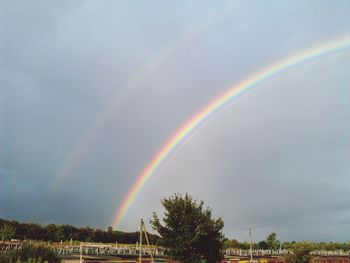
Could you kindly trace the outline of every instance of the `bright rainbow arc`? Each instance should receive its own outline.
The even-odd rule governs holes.
[[[137,178],[118,209],[112,224],[115,227],[119,226],[120,222],[135,199],[137,195],[147,181],[154,173],[162,162],[170,155],[172,151],[184,141],[188,135],[202,123],[206,121],[209,117],[222,108],[234,99],[251,90],[258,84],[263,81],[292,68],[296,66],[316,58],[335,52],[345,49],[350,48],[350,37],[346,37],[302,52],[289,57],[258,72],[242,82],[233,86],[220,96],[215,99],[191,118],[170,137],[168,141],[164,144]]]

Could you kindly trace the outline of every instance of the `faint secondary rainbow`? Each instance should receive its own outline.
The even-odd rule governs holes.
[[[135,199],[137,195],[147,181],[154,173],[160,165],[171,153],[175,148],[185,141],[186,137],[202,123],[206,121],[213,114],[222,108],[234,99],[254,88],[259,83],[296,66],[316,58],[335,52],[345,49],[350,48],[350,37],[346,37],[300,52],[270,66],[252,75],[240,83],[232,86],[220,96],[216,98],[191,118],[184,123],[166,142],[159,150],[137,178],[125,197],[115,215],[112,225],[115,227],[119,226],[120,222]]]
[[[121,91],[118,91],[96,119],[91,127],[84,133],[80,137],[76,144],[72,148],[70,153],[64,161],[62,165],[57,172],[55,177],[51,184],[51,189],[54,190],[58,187],[63,185],[66,179],[73,175],[74,175],[73,168],[84,158],[84,154],[88,151],[89,145],[98,132],[110,119],[112,115],[122,114],[122,112],[118,106],[122,105],[122,101],[124,100],[139,88],[147,77],[158,71],[159,68],[163,66],[177,54],[177,52],[182,50],[193,41],[197,39],[205,33],[211,25],[215,23],[216,20],[224,15],[229,10],[219,10],[211,15],[204,19],[199,23],[194,25],[176,38],[169,44],[160,49],[150,60],[131,76],[122,87]]]

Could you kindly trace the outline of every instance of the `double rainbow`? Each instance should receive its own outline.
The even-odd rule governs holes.
[[[140,174],[125,197],[116,213],[112,224],[114,227],[118,227],[121,221],[138,194],[147,181],[154,173],[161,164],[174,149],[186,140],[189,134],[202,123],[209,119],[207,118],[216,113],[226,105],[231,102],[236,98],[256,87],[261,82],[273,77],[301,64],[320,57],[349,48],[350,46],[350,37],[346,37],[317,47],[300,52],[270,66],[252,75],[247,79],[236,85],[231,86],[225,93],[215,99],[191,118],[170,137]]]

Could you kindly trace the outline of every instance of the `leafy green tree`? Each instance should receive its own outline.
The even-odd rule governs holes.
[[[2,241],[9,239],[10,239],[14,236],[15,232],[15,228],[8,224],[4,224],[1,228],[0,231],[0,235],[2,239]]]
[[[241,244],[235,239],[229,240],[231,239],[225,239],[224,242],[224,248],[237,248],[237,249],[241,248]]]
[[[291,251],[292,249],[292,254],[288,255],[287,257],[287,261],[290,263],[309,263],[311,258],[311,251],[315,249],[315,245],[307,242],[298,243],[300,242],[296,243],[293,243],[290,247]]]
[[[26,227],[27,236],[28,238],[33,239],[38,239],[43,238],[43,230],[41,226],[37,224],[31,222],[27,224],[24,224],[25,229]]]
[[[178,260],[184,263],[195,263],[204,260],[209,263],[218,262],[222,257],[224,237],[222,231],[224,224],[221,218],[216,219],[212,219],[211,209],[207,208],[203,208],[203,201],[196,203],[188,193],[184,197],[180,194],[176,194],[168,198],[164,198],[161,202],[166,211],[162,220],[164,225],[161,222],[156,213],[153,213],[153,220],[150,221],[152,226],[161,236],[160,243],[168,249],[168,253],[171,258]]]
[[[275,233],[271,233],[266,239],[266,243],[268,244],[270,249],[277,249],[279,247],[280,243],[279,239],[278,241],[277,238],[277,234]]]
[[[74,227],[70,225],[62,225],[62,233],[64,240],[77,240],[78,238],[77,232],[77,228]]]
[[[94,233],[94,229],[93,229],[88,226],[84,228],[79,228],[78,230],[79,236],[79,240],[81,240],[85,242],[89,242],[93,241]]]
[[[62,225],[48,224],[45,229],[46,233],[48,239],[52,241],[58,242],[64,239],[63,231],[64,229]]]
[[[258,248],[261,249],[269,249],[270,248],[269,244],[265,241],[260,241],[258,244]]]

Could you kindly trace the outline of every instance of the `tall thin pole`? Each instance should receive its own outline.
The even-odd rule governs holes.
[[[140,228],[140,233],[139,254],[139,263],[143,262],[142,261],[142,243],[143,233],[144,233],[148,249],[149,252],[151,257],[151,263],[154,263],[154,259],[153,257],[151,248],[146,229],[143,219],[141,219]]]
[[[250,243],[250,262],[253,262],[252,246],[252,234],[251,227],[249,227],[249,231]]]
[[[151,259],[151,263],[154,263],[154,259],[152,254],[152,250],[151,249],[150,244],[147,233],[146,228],[142,219],[142,224],[141,222],[143,229],[143,230],[145,234],[146,241],[148,246],[148,249],[150,253]]]
[[[80,243],[80,263],[83,263],[82,253],[83,251],[82,247],[82,243]]]
[[[142,261],[142,231],[143,219],[141,219],[140,228],[140,236],[139,251],[139,263],[143,262]]]

